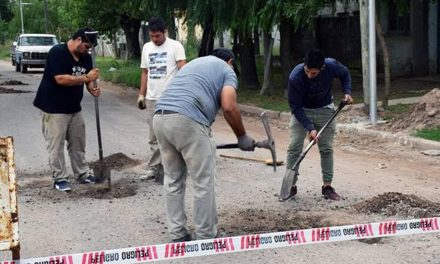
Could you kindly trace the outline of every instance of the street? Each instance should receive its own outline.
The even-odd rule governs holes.
[[[14,136],[16,168],[18,179],[18,198],[20,231],[21,257],[26,258],[167,243],[170,239],[167,229],[162,186],[154,181],[139,181],[151,152],[147,143],[147,127],[145,113],[136,108],[137,91],[101,81],[100,114],[104,156],[118,154],[129,164],[112,170],[112,192],[103,195],[100,185],[82,186],[74,184],[72,193],[62,193],[53,189],[49,170],[46,149],[41,130],[40,112],[32,104],[42,71],[31,71],[27,74],[17,73],[9,62],[0,60],[0,87],[23,91],[23,93],[0,93],[0,136]],[[219,230],[229,236],[305,228],[374,222],[392,219],[412,219],[410,214],[397,211],[395,215],[373,214],[357,212],[353,205],[388,192],[397,192],[424,198],[434,203],[440,203],[440,157],[428,157],[421,155],[419,151],[380,142],[381,147],[394,147],[392,152],[378,151],[374,141],[366,141],[365,145],[355,146],[349,142],[355,135],[340,135],[335,143],[335,170],[334,187],[344,197],[339,203],[322,199],[319,154],[316,148],[312,149],[301,164],[298,194],[292,201],[279,203],[277,197],[286,166],[280,166],[274,174],[272,167],[262,163],[218,157],[223,154],[265,159],[270,158],[270,152],[262,148],[250,153],[233,150],[218,150],[216,187],[219,218]],[[202,257],[174,261],[178,263],[427,263],[440,263],[440,233],[384,238],[375,243],[363,243],[359,241],[339,242]],[[87,142],[86,155],[88,163],[98,160],[98,150],[93,97],[85,91],[82,105],[86,126]],[[286,124],[272,121],[272,132],[275,138],[278,159],[285,161],[289,135]],[[235,136],[220,114],[214,125],[214,135],[218,144],[236,142]],[[248,134],[258,141],[266,139],[266,132],[257,117],[245,116],[244,121]],[[186,201],[189,225],[192,229],[192,190],[189,182]],[[27,85],[3,85],[8,80],[21,81]],[[2,261],[10,258],[9,251],[0,254]],[[377,165],[386,164],[386,169]]]

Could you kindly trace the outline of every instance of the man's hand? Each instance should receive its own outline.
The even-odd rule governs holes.
[[[89,89],[89,92],[95,97],[99,97],[100,95],[100,89],[99,87],[96,87]]]
[[[94,81],[98,79],[100,75],[100,73],[98,68],[95,68],[91,70],[87,73],[86,78],[86,82]]]
[[[310,130],[308,137],[310,142],[311,141],[315,141],[316,145],[318,143],[319,139],[319,137],[317,137],[317,132],[316,130],[312,130],[311,132]]]
[[[140,94],[138,97],[137,102],[138,108],[142,110],[145,109],[146,109],[146,105],[145,96]]]
[[[245,135],[239,137],[238,140],[238,145],[241,150],[246,151],[254,151],[255,147],[255,140],[245,134]]]
[[[353,101],[353,99],[351,95],[347,94],[345,94],[343,100],[344,101],[345,101],[347,105],[352,103]]]

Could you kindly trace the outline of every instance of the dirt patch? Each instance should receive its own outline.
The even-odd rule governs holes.
[[[6,81],[5,81],[1,83],[0,84],[1,85],[29,85],[20,81],[14,80],[8,80]]]
[[[219,227],[219,231],[225,235],[230,236],[234,236],[246,234],[277,232],[289,230],[305,229],[326,226],[321,222],[326,216],[319,214],[314,214],[310,213],[308,214],[274,211],[269,211],[261,209],[247,209],[243,211],[239,211],[227,216],[222,216],[222,218],[229,218],[229,221],[223,221]]]
[[[30,93],[31,91],[16,90],[16,89],[1,87],[0,85],[0,94],[18,93]]]
[[[104,165],[109,167],[112,169],[116,170],[120,170],[136,166],[142,163],[141,162],[141,161],[129,158],[129,157],[124,154],[119,152],[106,157],[104,157]],[[100,161],[98,160],[90,163],[89,164],[92,168],[100,165]]]
[[[440,125],[440,88],[435,88],[421,98],[420,102],[416,104],[411,108],[409,112],[403,114],[395,118],[388,122],[387,127],[395,131],[408,130],[412,131],[427,128],[434,128]]]
[[[377,196],[365,201],[352,205],[356,210],[362,213],[368,214],[375,213],[387,216],[392,216],[399,215],[399,216],[415,218],[431,217],[440,215],[440,204],[412,195],[407,195],[396,192],[389,192]]]
[[[77,200],[80,198],[101,199],[117,199],[136,195],[138,187],[132,180],[124,178],[112,183],[110,190],[106,188],[106,183],[102,184],[82,184],[72,183],[72,191],[68,192],[61,192],[53,188],[51,183],[46,180],[35,180],[30,184],[19,185],[22,193],[26,193],[27,197],[25,201],[26,203],[30,203],[34,202],[35,197],[41,198],[52,201],[52,203],[63,203],[66,199]]]

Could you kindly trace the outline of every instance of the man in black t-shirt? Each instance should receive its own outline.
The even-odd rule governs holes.
[[[99,69],[93,69],[92,59],[88,52],[92,46],[98,44],[95,36],[85,33],[94,31],[89,28],[81,28],[75,32],[67,43],[54,46],[49,52],[45,67],[44,73],[35,98],[33,104],[42,111],[42,131],[47,144],[47,148],[49,155],[49,162],[54,182],[54,188],[61,191],[70,191],[71,187],[68,178],[68,173],[65,165],[64,150],[65,141],[67,141],[67,147],[74,176],[79,183],[95,183],[95,178],[91,172],[85,160],[85,126],[81,111],[81,103],[83,96],[84,84],[91,94],[97,98],[100,94],[100,89],[93,84],[99,77]]]

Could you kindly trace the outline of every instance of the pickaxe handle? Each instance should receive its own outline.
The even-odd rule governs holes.
[[[230,149],[239,148],[238,143],[230,143],[228,144],[223,144],[217,145],[216,149]],[[267,141],[258,141],[260,142],[255,142],[254,146],[260,148],[269,148]]]

